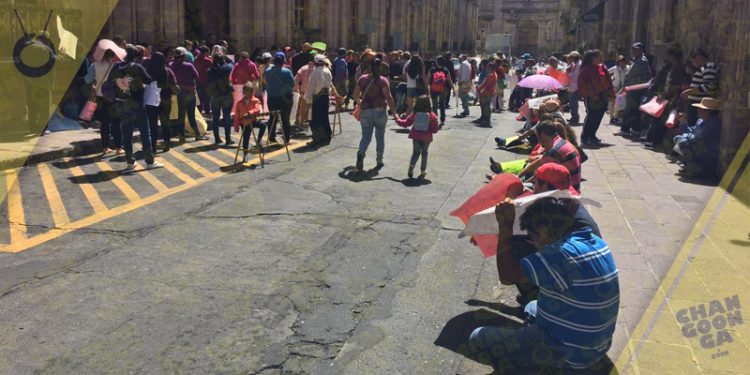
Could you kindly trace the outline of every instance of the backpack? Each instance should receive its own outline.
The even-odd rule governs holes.
[[[437,70],[432,74],[431,92],[436,93],[442,93],[445,91],[446,83],[446,73],[442,70]]]
[[[415,118],[413,126],[413,130],[417,131],[426,132],[430,130],[430,113],[417,112],[415,114]]]

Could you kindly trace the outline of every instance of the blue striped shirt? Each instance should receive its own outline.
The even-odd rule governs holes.
[[[619,307],[619,288],[618,273],[613,257],[607,244],[588,230],[574,232],[561,242],[547,246],[521,260],[521,266],[531,283],[541,288],[538,299],[536,322],[567,349],[563,354],[569,366],[573,368],[587,368],[599,361],[606,353],[610,347],[615,328]]]

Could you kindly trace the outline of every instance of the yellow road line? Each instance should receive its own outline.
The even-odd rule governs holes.
[[[107,174],[116,176],[110,180],[125,196],[130,202],[135,202],[141,199],[140,195],[132,189],[132,187],[123,180],[120,175],[113,171],[111,167],[107,163],[103,162],[97,162],[96,164],[101,170]]]
[[[199,152],[195,154],[215,164],[220,167],[226,166],[228,164],[227,163],[205,152]]]
[[[207,170],[196,162],[185,156],[181,153],[177,152],[171,154],[171,156],[182,162],[205,177],[209,177],[215,174]]]
[[[49,231],[21,241],[15,241],[8,245],[0,245],[0,252],[11,253],[18,253],[56,238],[81,228],[87,227],[113,217],[132,211],[170,196],[186,190],[205,182],[214,180],[223,176],[225,174],[218,173],[206,178],[198,180],[193,179],[178,170],[172,165],[162,159],[161,161],[165,166],[165,168],[179,177],[177,173],[189,179],[185,184],[149,196],[134,202],[119,206],[114,208],[79,220]],[[266,154],[266,158],[272,158],[286,153],[284,149],[280,149],[270,153]],[[300,147],[304,146],[304,142],[288,146],[290,151]],[[70,168],[74,174],[82,174],[79,167]],[[255,158],[246,164],[256,164],[260,163],[259,158]],[[81,187],[86,186],[82,184]]]
[[[160,162],[164,165],[165,169],[169,171],[171,173],[176,177],[181,180],[185,183],[192,183],[196,180],[191,177],[183,172],[167,161],[163,158],[161,158]]]
[[[159,192],[165,191],[169,189],[169,188],[156,177],[148,171],[147,170],[144,170],[137,172],[148,182]]]
[[[225,155],[229,157],[233,160],[237,154],[237,148],[235,144],[235,147],[233,147],[229,149],[220,147],[216,148],[216,150]],[[207,145],[214,145],[206,141],[202,141]],[[241,158],[242,154],[240,151],[239,158],[240,156]],[[222,164],[227,166],[227,163]]]
[[[47,164],[41,162],[37,167],[50,208],[54,223],[56,227],[69,223],[70,219],[63,203],[58,189],[57,188],[54,178]]]
[[[108,209],[100,197],[98,193],[90,183],[80,183],[77,184],[82,191],[87,200],[92,208],[96,214],[102,213],[108,210]],[[84,178],[85,174],[80,167],[74,164],[74,161],[68,159],[67,164],[71,173],[75,177],[80,178]]]
[[[655,295],[635,328],[630,333],[626,349],[620,355],[616,363],[619,374],[684,373],[690,368],[692,373],[718,372],[735,373],[744,372],[750,348],[741,343],[733,345],[733,338],[721,343],[717,334],[724,331],[725,335],[747,335],[747,331],[742,326],[725,330],[716,327],[716,321],[730,311],[726,299],[735,296],[745,302],[747,287],[747,282],[741,274],[750,258],[746,258],[745,237],[733,238],[731,225],[746,217],[750,211],[741,199],[748,196],[748,183],[750,171],[747,161],[750,156],[750,135],[743,143],[676,257],[672,266],[663,278]],[[709,330],[698,329],[697,333],[689,333],[702,326],[700,308],[710,304]],[[681,317],[675,312],[681,310],[691,312]],[[742,223],[735,228],[747,228]],[[674,370],[681,364],[686,364],[679,370]],[[722,301],[727,307],[727,311],[722,305]]]
[[[20,188],[20,181],[18,181],[18,172],[20,171],[15,169],[5,170],[5,178],[8,191],[7,199],[8,209],[8,218],[10,225],[10,240],[11,244],[26,240],[27,236],[26,228],[25,215],[23,210],[22,199]]]

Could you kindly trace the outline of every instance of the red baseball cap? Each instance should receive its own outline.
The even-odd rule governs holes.
[[[555,163],[546,163],[538,168],[535,173],[536,179],[550,184],[559,190],[564,190],[568,189],[572,194],[576,195],[580,194],[571,186],[571,179],[570,172],[563,165]]]

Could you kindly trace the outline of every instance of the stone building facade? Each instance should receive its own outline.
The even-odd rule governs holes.
[[[564,26],[561,22],[563,13],[569,8],[569,0],[537,0],[533,1],[521,0],[481,0],[479,14],[479,32],[482,45],[487,34],[511,34],[511,54],[518,55],[528,52],[535,56],[547,56],[555,52],[559,52],[565,36]]]
[[[474,51],[477,32],[478,0],[278,0],[274,1],[218,0],[120,0],[102,35],[119,34],[136,41],[140,40],[158,43],[162,41],[173,44],[186,38],[203,39],[210,33],[227,40],[237,49],[267,48],[272,45],[284,46],[291,45],[298,46],[305,41],[325,41],[332,49],[341,46],[357,49],[368,47],[378,49],[407,49],[434,52],[446,50]]]
[[[750,0],[714,0],[708,1],[680,0],[573,0],[570,29],[576,38],[569,43],[568,48],[583,46],[600,48],[604,51],[617,51],[629,54],[629,45],[636,41],[643,42],[659,63],[664,60],[668,46],[679,44],[686,54],[695,47],[702,47],[720,67],[720,99],[723,101],[720,170],[726,169],[750,131]]]

